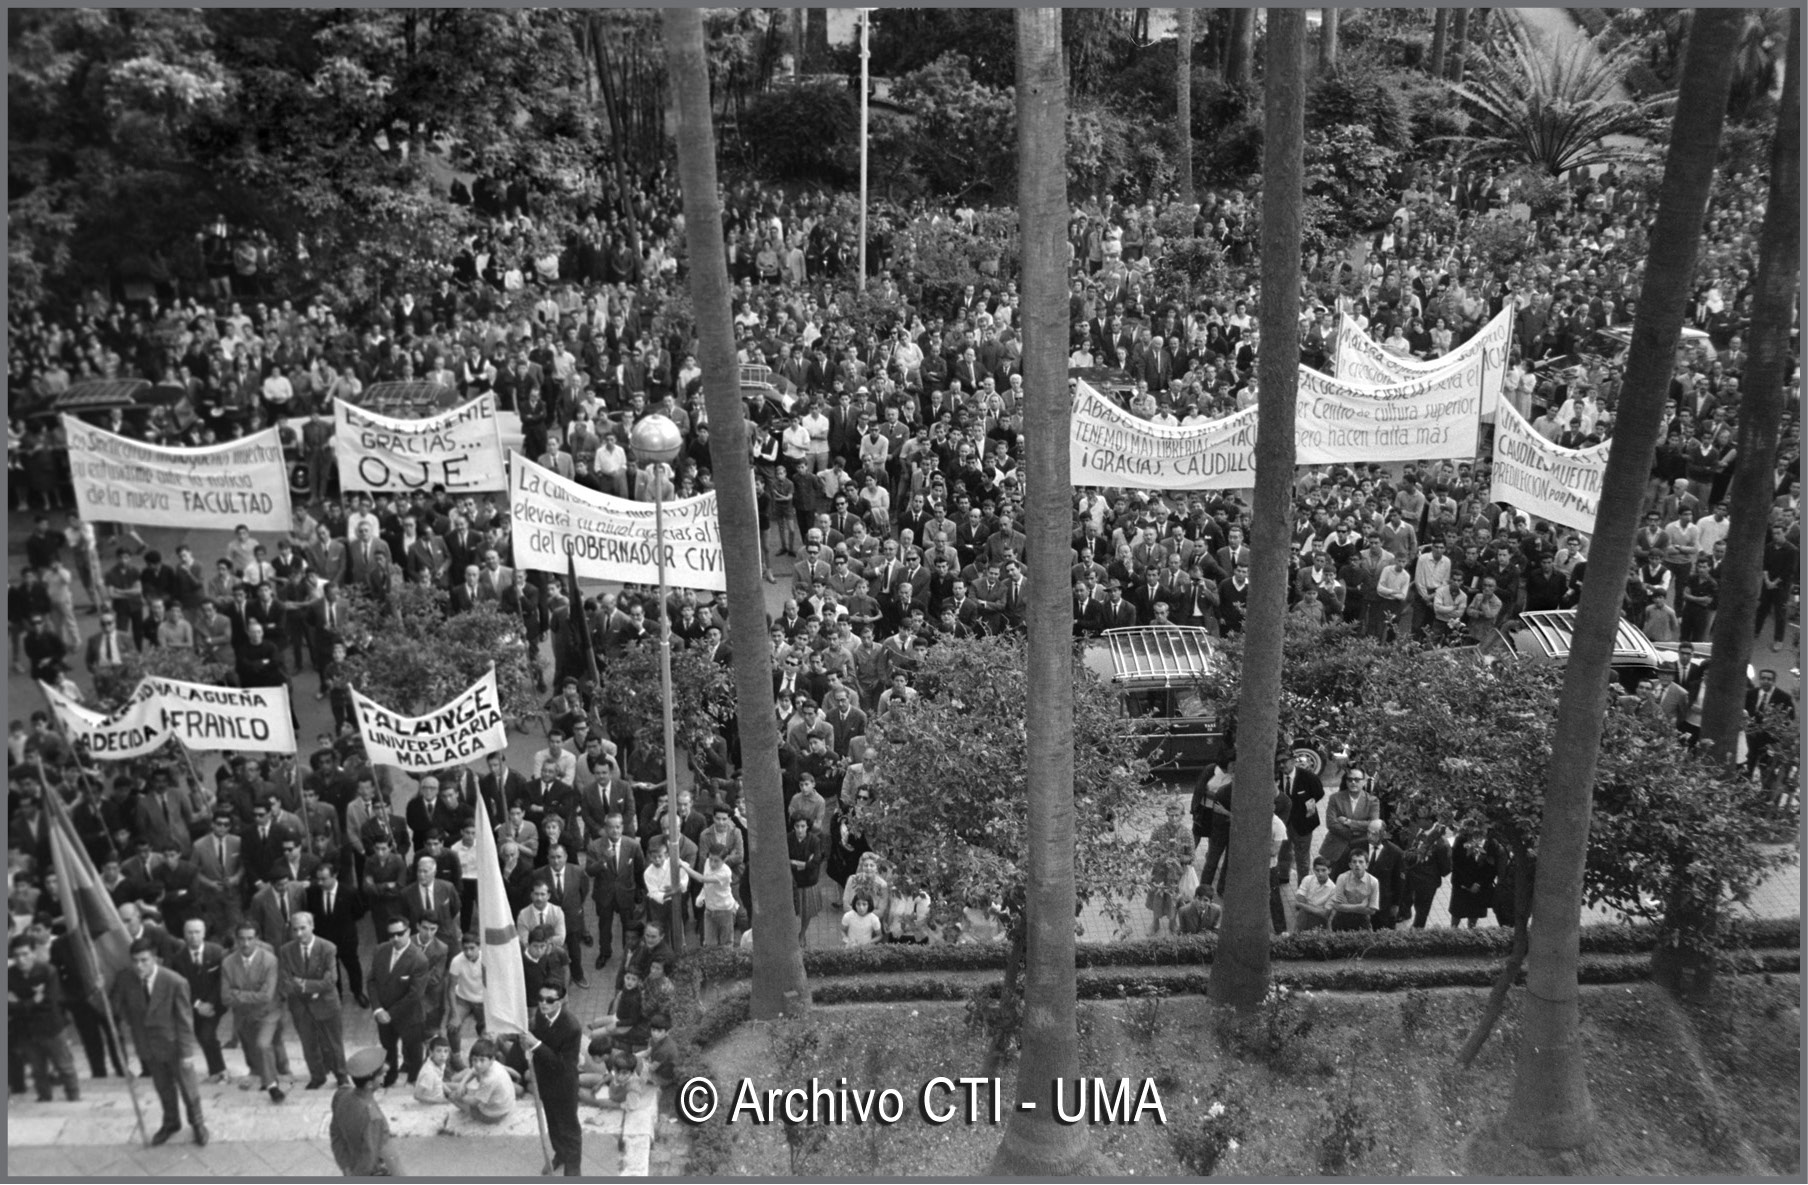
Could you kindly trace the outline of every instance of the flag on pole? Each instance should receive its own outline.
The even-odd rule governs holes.
[[[583,610],[583,603],[575,563],[575,553],[568,553],[568,592],[570,603],[570,622],[583,655],[584,670],[593,689],[600,681],[594,645],[587,617]]]
[[[476,803],[477,935],[485,978],[485,1026],[490,1033],[527,1033],[529,1024],[522,950],[506,894],[494,832],[481,794]]]
[[[111,897],[102,882],[64,804],[54,789],[46,788],[44,800],[50,820],[50,840],[61,908],[67,923],[79,991],[84,999],[96,1004],[119,972],[130,966],[129,943],[125,926]]]

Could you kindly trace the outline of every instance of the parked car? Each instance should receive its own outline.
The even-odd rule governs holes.
[[[1490,631],[1480,648],[1484,659],[1524,661],[1564,666],[1570,653],[1577,613],[1572,609],[1525,611],[1503,629]],[[1611,665],[1615,680],[1630,693],[1644,680],[1655,679],[1664,658],[1640,628],[1622,618],[1618,624]]]
[[[1140,754],[1159,778],[1174,780],[1191,779],[1218,759],[1223,739],[1218,706],[1201,693],[1217,673],[1218,656],[1209,631],[1200,627],[1144,626],[1109,630],[1084,644],[1083,657],[1088,668],[1118,689],[1126,726],[1138,737]]]

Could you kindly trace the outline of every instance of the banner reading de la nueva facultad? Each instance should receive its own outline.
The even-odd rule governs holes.
[[[1295,411],[1296,463],[1303,465],[1419,461],[1471,456],[1475,450],[1483,366],[1474,359],[1414,380],[1379,388],[1341,381],[1305,367],[1300,367]],[[1072,415],[1070,459],[1074,485],[1183,490],[1253,487],[1256,409],[1252,407],[1217,420],[1173,426],[1155,424],[1131,415],[1081,380]]]
[[[1510,403],[1501,408],[1494,439],[1491,494],[1495,499],[1573,530],[1593,532],[1611,441],[1580,450],[1562,448],[1536,432]]]
[[[164,447],[124,438],[65,414],[62,419],[79,513],[84,520],[230,531],[241,523],[256,531],[287,532],[292,525],[287,472],[277,429],[273,428],[223,444],[191,449]]]
[[[431,772],[466,763],[478,756],[507,747],[507,728],[501,710],[494,666],[481,679],[448,703],[420,717],[411,717],[389,710],[352,688],[353,708],[369,761],[377,765],[392,765],[411,772]]]
[[[334,405],[334,447],[341,489],[395,492],[425,490],[441,484],[450,492],[503,490],[506,484],[495,395],[485,394],[445,413],[420,419],[401,419],[379,414],[337,400]]]
[[[593,491],[517,455],[510,466],[510,508],[513,563],[519,569],[566,574],[569,556],[574,556],[577,573],[582,578],[651,585],[659,579],[655,505],[632,501]],[[670,501],[664,505],[664,550],[668,581],[672,586],[720,592],[727,590],[714,491],[695,497]]]
[[[233,688],[148,677],[140,681],[126,705],[111,716],[80,705],[50,686],[40,683],[43,693],[72,739],[82,742],[95,758],[124,759],[152,753],[173,738],[195,751],[226,750],[294,754],[296,744],[288,692],[284,687]]]

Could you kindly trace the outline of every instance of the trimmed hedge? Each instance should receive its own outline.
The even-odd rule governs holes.
[[[1316,931],[1275,936],[1270,955],[1275,963],[1504,957],[1510,946],[1512,932],[1504,927],[1477,930],[1440,929],[1345,932]],[[881,973],[1002,971],[1007,951],[1003,944],[915,946],[884,944],[858,948],[833,948],[804,951],[805,970],[813,980]],[[1075,963],[1080,969],[1209,965],[1218,939],[1214,933],[1196,936],[1155,938],[1102,944],[1078,944]],[[1585,954],[1643,954],[1655,949],[1659,929],[1653,925],[1586,925],[1580,932],[1581,951]],[[752,958],[745,949],[705,949],[685,961],[685,970],[694,976],[699,990],[749,978]],[[1791,918],[1739,922],[1729,927],[1728,947],[1792,949],[1800,946],[1800,920]]]

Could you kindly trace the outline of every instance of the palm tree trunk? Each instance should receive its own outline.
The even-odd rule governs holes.
[[[1470,21],[1470,10],[1466,8],[1458,8],[1454,16],[1448,49],[1448,67],[1450,80],[1460,83],[1463,81],[1467,43]]]
[[[1175,127],[1177,185],[1182,203],[1191,204],[1194,200],[1194,188],[1192,143],[1191,82],[1194,21],[1192,8],[1183,6],[1175,9],[1177,34],[1176,57],[1176,95],[1177,111]]]
[[[1450,10],[1446,8],[1438,8],[1435,12],[1432,40],[1428,65],[1428,71],[1433,77],[1440,78],[1445,76],[1450,18]]]
[[[1033,1110],[1014,1109],[987,1175],[1048,1177],[1082,1175],[1097,1171],[1087,1125],[1060,1123],[1052,1111],[1052,1084],[1080,1074],[1076,1020],[1072,601],[1068,593],[1072,499],[1069,451],[1070,406],[1066,388],[1067,310],[1064,241],[1067,213],[1064,155],[1066,106],[1060,9],[1019,9],[1016,16],[1020,234],[1023,246],[1023,309],[1027,494],[1027,663],[1026,748],[1028,801],[1022,1051],[1017,1080],[1018,1099],[1036,1104]]]
[[[1604,690],[1611,680],[1610,660],[1621,612],[1622,574],[1631,569],[1633,545],[1690,287],[1726,109],[1741,9],[1699,9],[1682,73],[1670,143],[1614,435],[1596,518],[1589,570],[1601,576],[1585,581],[1559,703],[1539,837],[1529,950],[1525,1020],[1507,1126],[1515,1137],[1535,1147],[1578,1149],[1592,1137],[1593,1115],[1579,1030],[1578,936],[1593,787],[1604,719]]]
[[[747,433],[740,393],[719,198],[701,13],[698,9],[667,9],[662,14],[668,69],[679,102],[678,150],[685,209],[689,277],[704,377],[703,388],[710,425],[710,455],[715,478],[729,604],[737,607],[728,621],[738,720],[751,723],[741,734],[743,789],[749,822],[748,878],[760,935],[753,949],[752,1015],[759,1020],[807,1012],[811,1000],[796,934],[776,732],[762,724],[774,718],[771,651],[760,608],[764,598],[758,527]]]
[[[1774,472],[1784,400],[1783,379],[1798,272],[1800,200],[1799,96],[1800,10],[1791,10],[1783,91],[1771,151],[1770,190],[1758,246],[1758,272],[1750,333],[1751,356],[1738,424],[1739,465],[1729,488],[1730,524],[1703,704],[1702,739],[1728,767],[1734,762],[1745,711],[1748,666],[1757,642],[1751,627],[1757,611],[1775,479]],[[1716,961],[1700,941],[1660,942],[1652,954],[1653,979],[1666,989],[1695,1001],[1708,1000],[1715,988]],[[1700,935],[1713,931],[1713,898],[1704,909],[1699,896],[1681,892],[1667,907],[1663,926],[1671,933]]]
[[[1282,648],[1296,448],[1293,426],[1298,377],[1298,285],[1303,174],[1305,25],[1303,9],[1270,9],[1264,84],[1265,112],[1261,225],[1261,333],[1254,511],[1250,543],[1252,562],[1238,718],[1232,828],[1221,934],[1208,985],[1212,1003],[1246,1009],[1259,1003],[1269,987],[1270,895],[1269,849],[1281,691]]]
[[[1701,736],[1724,761],[1732,761],[1745,707],[1746,672],[1755,643],[1752,627],[1759,599],[1763,559],[1773,496],[1791,312],[1799,264],[1800,146],[1799,10],[1791,10],[1784,85],[1771,152],[1770,190],[1758,245],[1758,269],[1749,338],[1750,357],[1738,420],[1738,465],[1729,488],[1730,523],[1713,632],[1713,659],[1705,682]]]
[[[1248,85],[1253,79],[1254,10],[1247,8],[1233,8],[1230,13],[1231,27],[1227,50],[1225,73],[1227,83],[1234,85]]]
[[[611,130],[611,147],[622,217],[626,227],[630,248],[638,260],[641,251],[637,220],[634,214],[626,160],[626,130],[618,107],[611,63],[606,46],[608,38],[605,29],[593,25],[590,35],[590,44],[594,54],[598,81]]]
[[[1319,74],[1327,74],[1335,69],[1337,59],[1339,22],[1341,10],[1336,8],[1322,8],[1321,13],[1320,39],[1318,45],[1317,68]]]
[[[805,32],[803,52],[807,72],[820,71],[828,58],[830,50],[828,38],[828,8],[807,8],[805,12]]]

